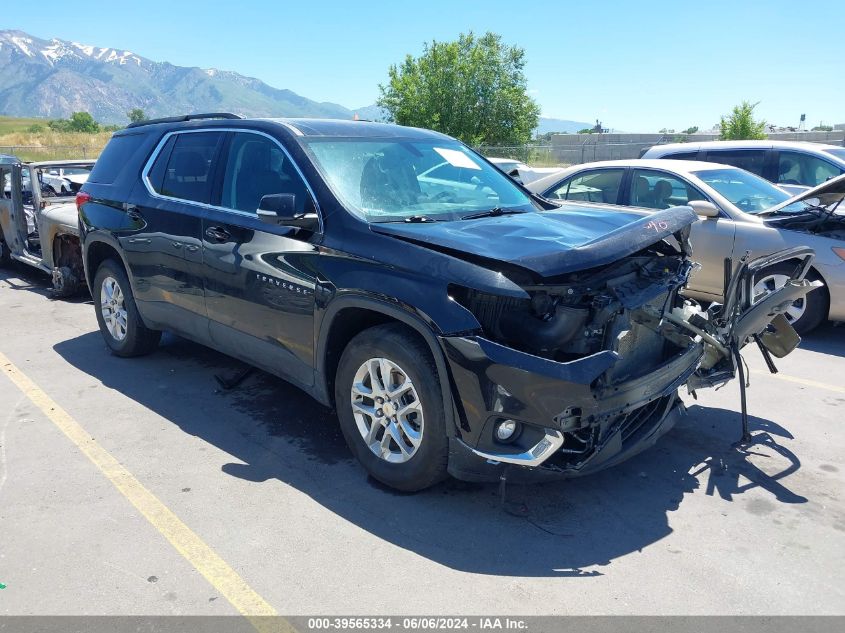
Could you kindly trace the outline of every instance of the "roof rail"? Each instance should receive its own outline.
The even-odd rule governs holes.
[[[134,128],[142,126],[163,123],[171,123],[205,119],[241,119],[241,116],[231,113],[220,112],[216,113],[206,113],[192,114],[154,119],[130,123],[126,128]]]

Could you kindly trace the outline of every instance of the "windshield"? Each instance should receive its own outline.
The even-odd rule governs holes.
[[[431,221],[457,220],[467,215],[493,210],[524,211],[536,210],[529,196],[517,187],[509,177],[480,159],[463,145],[455,141],[414,141],[371,139],[314,139],[307,142],[308,148],[322,174],[339,199],[348,207],[370,222]]]
[[[717,169],[693,172],[695,176],[715,190],[742,211],[753,214],[762,212],[789,199],[793,196],[770,182],[751,173],[738,169]],[[805,210],[809,205],[801,202],[784,207],[783,211],[796,212]]]
[[[845,148],[840,149],[826,149],[822,151],[837,158],[845,162]]]

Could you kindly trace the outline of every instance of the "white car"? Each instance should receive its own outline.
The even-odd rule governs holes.
[[[845,322],[845,205],[839,206],[845,194],[845,174],[794,197],[775,185],[747,171],[726,165],[686,160],[662,160],[631,159],[581,164],[528,184],[527,189],[554,201],[602,203],[656,210],[683,205],[691,206],[701,217],[693,226],[691,237],[695,260],[703,266],[692,274],[687,292],[695,298],[707,301],[721,301],[724,293],[725,259],[731,259],[734,269],[747,251],[755,259],[790,247],[809,246],[817,253],[807,277],[824,281],[825,287],[812,292],[792,306],[785,315],[799,333],[809,331],[826,319]],[[785,283],[789,267],[781,264],[755,279],[755,293],[763,295]]]
[[[490,162],[500,170],[521,184],[526,184],[534,181],[553,173],[557,172],[561,168],[544,168],[530,167],[524,163],[514,159],[491,157],[486,157]]]
[[[845,147],[807,142],[761,140],[751,141],[717,141],[667,144],[654,146],[639,156],[645,159],[697,160],[731,165],[749,171],[770,181],[791,193],[795,194],[820,184],[845,172]]]
[[[68,196],[75,195],[87,180],[95,162],[94,160],[69,160],[65,161],[45,161],[31,164],[37,171],[42,183],[42,187],[48,187],[55,196]]]

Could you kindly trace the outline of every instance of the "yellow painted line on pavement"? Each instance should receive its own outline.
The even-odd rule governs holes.
[[[774,378],[799,384],[845,394],[845,386],[839,386],[784,374],[780,373],[772,374],[766,370],[751,369],[752,374],[771,376]]]
[[[276,610],[248,585],[242,577],[209,546],[95,440],[81,425],[0,352],[0,366],[5,374],[79,449],[109,480],[117,489],[149,522],[195,568],[261,633],[270,632],[295,631],[290,624],[278,616]]]

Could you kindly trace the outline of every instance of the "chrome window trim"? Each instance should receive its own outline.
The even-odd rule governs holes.
[[[156,199],[172,201],[207,209],[229,213],[235,215],[257,219],[257,214],[249,212],[160,194],[153,187],[149,179],[149,173],[164,146],[174,135],[208,132],[220,132],[247,133],[266,137],[279,147],[293,166],[305,185],[313,201],[320,224],[319,232],[323,233],[324,229],[322,212],[318,201],[313,189],[301,170],[288,151],[277,139],[262,131],[241,128],[227,127],[215,127],[185,130],[174,130],[165,134],[161,139],[145,164],[142,173],[142,181],[149,195]]]

